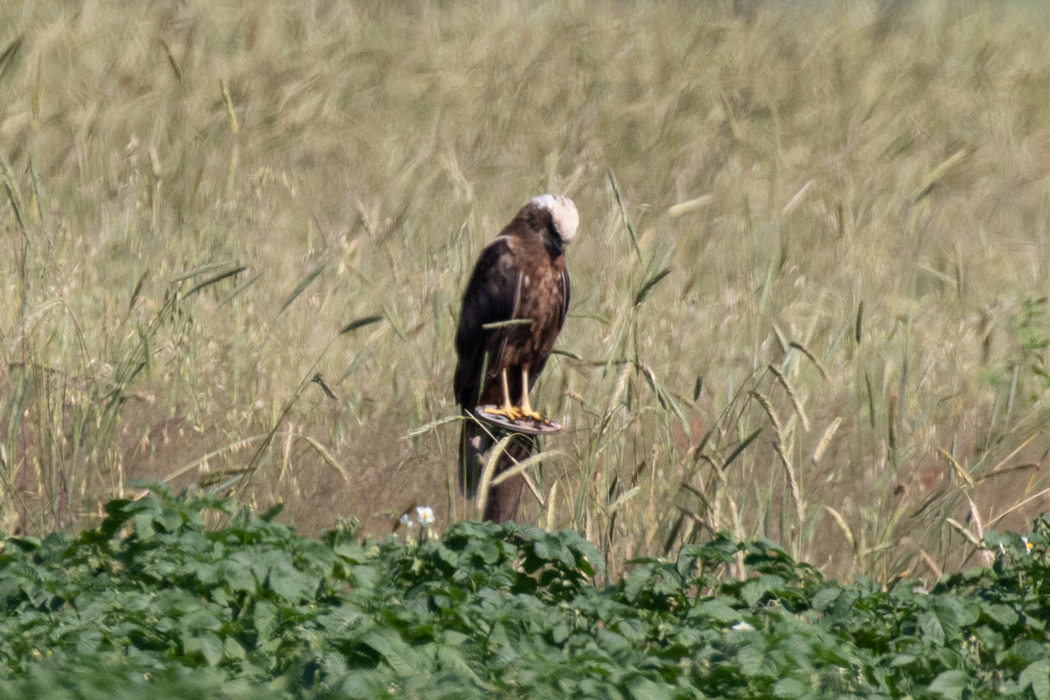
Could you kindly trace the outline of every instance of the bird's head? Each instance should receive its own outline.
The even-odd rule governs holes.
[[[531,199],[526,209],[532,209],[535,216],[531,218],[534,223],[534,228],[539,230],[547,247],[559,251],[575,236],[579,222],[579,216],[573,201],[564,195],[556,194],[544,194]]]

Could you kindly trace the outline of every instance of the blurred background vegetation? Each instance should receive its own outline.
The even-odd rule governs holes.
[[[283,499],[286,518],[308,533],[356,516],[366,532],[381,533],[412,505],[432,505],[441,523],[476,515],[455,491],[456,409],[451,395],[452,341],[462,288],[479,251],[529,197],[546,191],[568,193],[580,208],[582,229],[568,253],[574,288],[572,313],[536,394],[536,406],[569,426],[533,478],[536,496],[524,498],[523,522],[576,528],[606,553],[614,577],[630,555],[665,554],[724,529],[741,538],[767,534],[832,576],[929,576],[975,561],[971,540],[988,528],[1022,529],[1045,507],[1050,273],[1050,24],[1039,3],[957,2],[415,2],[134,3],[53,1],[0,5],[0,285],[0,526],[6,533],[70,529],[96,522],[100,503],[142,477],[229,491],[261,506]]]

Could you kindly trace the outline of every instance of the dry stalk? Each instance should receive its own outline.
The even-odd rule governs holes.
[[[800,489],[794,468],[786,453],[782,425],[774,410],[772,405],[768,398],[759,392],[755,391],[750,393],[760,404],[773,424],[776,434],[775,449],[784,466],[795,507],[798,520],[799,533],[801,537],[801,529],[805,521],[804,507]]]
[[[825,506],[825,510],[833,519],[845,537],[855,555],[857,551],[857,543],[852,530],[845,519],[844,516],[831,506]]]
[[[920,548],[918,552],[920,557],[926,565],[929,568],[935,579],[940,580],[943,576],[943,571],[934,560],[924,549]]]
[[[1015,504],[988,522],[988,526],[993,526],[1009,514],[1029,503],[1042,497],[1049,493],[1050,493],[1050,488],[1047,488]]]
[[[795,341],[791,341],[789,344],[790,347],[798,350],[810,360],[817,369],[823,379],[827,381],[829,378],[828,372],[813,352],[809,350],[806,346],[799,342]]]
[[[983,541],[984,537],[984,528],[982,524],[979,512],[975,503],[968,495],[967,500],[969,505],[972,521],[976,528],[978,537]],[[981,551],[981,559],[984,566],[989,567],[994,564],[994,554],[986,549]]]
[[[971,532],[970,530],[957,521],[952,518],[946,518],[946,522],[954,529],[957,531],[974,546],[979,549],[985,549],[986,547],[985,543]]]
[[[835,434],[842,422],[842,417],[840,416],[834,419],[824,433],[813,453],[812,460],[815,464],[819,462],[830,445]]]
[[[479,514],[484,513],[487,505],[488,494],[496,467],[500,458],[505,451],[507,446],[514,435],[507,435],[500,440],[493,448],[483,471],[479,483],[476,504],[477,510]]]
[[[959,478],[963,480],[971,489],[976,488],[976,484],[974,480],[970,475],[954,458],[951,454],[942,448],[938,448],[938,453],[946,459],[951,468]]]
[[[558,482],[556,481],[552,485],[547,497],[546,528],[547,531],[553,531],[554,527],[556,510],[555,508],[557,492],[558,492]]]
[[[803,428],[807,433],[810,429],[810,423],[804,411],[801,403],[794,389],[786,377],[779,368],[772,364],[768,364],[768,368],[784,388],[792,404],[795,411],[803,425]]]

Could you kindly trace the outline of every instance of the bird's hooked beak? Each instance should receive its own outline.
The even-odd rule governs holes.
[[[543,231],[543,239],[546,246],[551,250],[559,254],[563,253],[568,242],[562,238],[556,227],[553,225]]]

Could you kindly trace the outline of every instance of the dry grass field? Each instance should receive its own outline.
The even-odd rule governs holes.
[[[475,515],[456,492],[452,338],[462,290],[479,250],[530,196],[549,191],[571,195],[582,214],[580,232],[567,253],[575,290],[571,313],[534,403],[570,428],[549,442],[521,519],[544,526],[576,528],[609,555],[613,576],[628,556],[664,555],[722,529],[742,537],[769,536],[833,576],[927,576],[979,561],[971,541],[987,529],[1023,529],[1047,505],[1050,363],[1050,23],[1037,5],[988,2],[657,3],[599,2],[393,3],[376,0],[245,3],[66,1],[0,4],[0,285],[0,529],[30,533],[91,523],[107,496],[135,493],[134,478],[230,490],[263,507],[281,499],[286,519],[308,533],[356,516],[368,533],[389,532],[400,513],[415,504],[431,505],[441,524]]]

